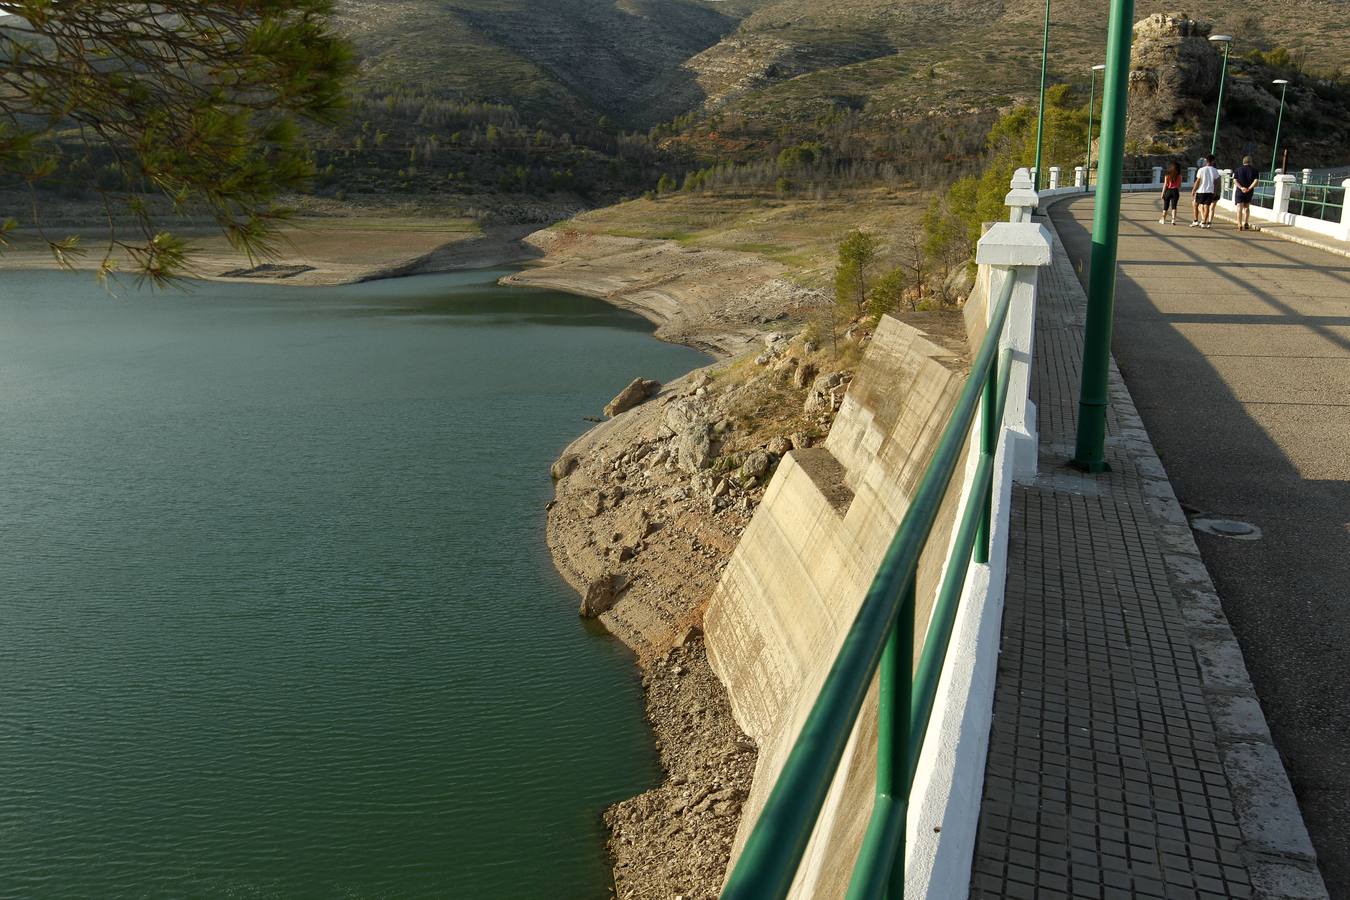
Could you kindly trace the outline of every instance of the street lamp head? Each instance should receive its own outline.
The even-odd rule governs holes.
[[[1234,39],[1231,35],[1212,35],[1208,38],[1210,42],[1221,43],[1232,43]]]
[[[1291,82],[1285,79],[1276,79],[1272,81],[1272,84],[1281,85],[1286,85]]]
[[[1105,64],[1099,64],[1092,66],[1092,71],[1102,71],[1106,68]]]

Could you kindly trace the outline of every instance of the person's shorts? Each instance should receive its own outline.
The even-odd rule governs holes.
[[[1196,203],[1200,205],[1207,205],[1215,203],[1218,196],[1215,193],[1209,192],[1197,192],[1195,196]]]
[[[1236,199],[1235,201],[1237,205],[1250,205],[1253,201],[1255,189],[1248,191],[1236,190]]]

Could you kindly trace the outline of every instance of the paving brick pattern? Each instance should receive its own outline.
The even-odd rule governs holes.
[[[1115,438],[1121,427],[1115,407],[1108,413],[1108,475],[1084,476],[1067,467],[1073,447],[1085,296],[1060,245],[1053,266],[1041,273],[1033,386],[1041,438],[1040,473],[1035,484],[1015,486],[1007,593],[991,736],[970,895],[977,898],[1242,898],[1254,896],[1241,848],[1242,837],[1195,656],[1152,524],[1138,469],[1125,442]]]

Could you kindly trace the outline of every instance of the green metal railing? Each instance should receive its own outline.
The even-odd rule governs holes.
[[[1288,210],[1292,214],[1334,222],[1341,222],[1346,190],[1338,186],[1294,183],[1291,188]]]
[[[1016,278],[1009,270],[993,306],[987,330],[951,416],[900,525],[723,892],[722,900],[776,900],[787,896],[874,675],[879,674],[878,739],[874,806],[847,896],[851,900],[886,897],[901,900],[904,890],[904,843],[909,796],[970,562],[988,563],[992,525],[992,489],[994,456],[1007,397],[1012,350],[997,353]],[[983,408],[979,462],[957,530],[955,543],[934,603],[918,665],[913,668],[917,570],[979,408]]]

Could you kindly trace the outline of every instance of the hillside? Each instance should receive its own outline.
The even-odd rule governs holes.
[[[663,173],[675,176],[717,160],[760,161],[804,141],[821,144],[837,170],[884,160],[909,180],[928,184],[970,165],[981,150],[983,135],[998,112],[1034,97],[1038,77],[1042,4],[1036,0],[842,0],[829,4],[805,0],[387,0],[373,3],[339,0],[340,20],[363,59],[349,126],[320,140],[321,194],[456,194],[477,209],[530,207],[527,218],[541,220],[651,190]],[[1258,7],[1232,0],[1214,0],[1202,12],[1217,30],[1235,34],[1235,78],[1251,82],[1260,108],[1263,70],[1244,75],[1242,58],[1256,49],[1288,48],[1306,73],[1349,75],[1342,0],[1294,0]],[[1050,76],[1086,91],[1089,67],[1100,60],[1107,25],[1104,8],[1058,3],[1052,13]],[[1290,141],[1316,131],[1317,94],[1295,88],[1287,127]],[[1135,18],[1176,7],[1161,0],[1140,0]],[[1313,144],[1306,155],[1318,159],[1336,149]],[[1257,132],[1264,127],[1262,114],[1245,123]]]

